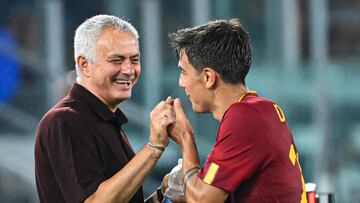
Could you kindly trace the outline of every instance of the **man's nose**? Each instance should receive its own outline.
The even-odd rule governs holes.
[[[129,60],[125,60],[122,64],[121,71],[123,74],[127,74],[130,75],[134,73],[134,69],[132,68],[131,61]]]
[[[178,82],[178,85],[182,88],[184,88],[183,81],[180,75]]]

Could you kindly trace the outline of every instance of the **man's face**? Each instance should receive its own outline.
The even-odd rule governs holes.
[[[202,78],[203,77],[202,73],[198,73],[195,69],[189,62],[188,56],[187,56],[185,52],[184,51],[181,55],[178,65],[181,71],[181,73],[179,79],[179,86],[183,88],[184,88],[186,95],[192,103],[192,107],[194,112],[203,113],[209,112],[208,106],[206,100],[206,92],[207,92],[203,81]]]
[[[141,72],[140,59],[139,45],[138,41],[134,35],[127,32],[123,32],[110,28],[105,28],[96,43],[96,55],[94,63],[89,62],[89,77],[87,78],[90,91],[103,101],[107,105],[111,108],[115,107],[121,102],[131,97],[132,88],[135,84]]]

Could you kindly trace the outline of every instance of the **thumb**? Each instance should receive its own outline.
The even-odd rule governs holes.
[[[181,100],[178,98],[177,97],[174,101],[174,105],[173,103],[175,111],[177,117],[181,116],[182,118],[184,115],[185,114],[183,109],[182,106]]]
[[[168,96],[165,102],[168,104],[172,105],[174,101],[171,96]]]

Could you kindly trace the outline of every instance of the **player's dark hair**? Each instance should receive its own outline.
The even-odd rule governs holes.
[[[222,20],[210,21],[206,24],[190,28],[182,29],[175,33],[169,34],[170,42],[179,60],[183,51],[188,56],[190,64],[199,72],[205,67],[211,68],[218,72],[224,81],[229,83],[236,84],[241,83],[245,84],[245,78],[251,66],[251,58],[250,39],[248,33],[243,27],[239,19],[232,19],[228,20]]]

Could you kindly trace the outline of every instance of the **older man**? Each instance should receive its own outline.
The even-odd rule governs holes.
[[[107,15],[98,15],[87,20],[78,27],[75,34],[74,47],[77,76],[77,81],[73,86],[67,96],[46,113],[38,127],[35,146],[36,174],[36,180],[40,202],[131,202],[135,203],[144,202],[142,187],[143,181],[154,167],[169,142],[165,127],[174,121],[172,107],[164,101],[159,103],[150,114],[150,131],[149,142],[135,155],[121,126],[128,121],[126,117],[118,107],[118,104],[130,98],[132,90],[141,72],[138,34],[135,28],[127,22],[116,17]]]

